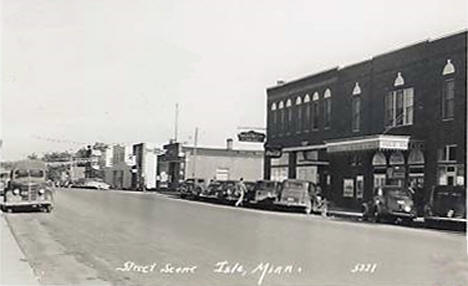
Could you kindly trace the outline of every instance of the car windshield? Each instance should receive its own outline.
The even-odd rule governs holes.
[[[303,182],[286,181],[283,186],[284,188],[293,189],[303,189],[307,188],[307,184]]]
[[[16,170],[15,173],[15,178],[24,178],[29,176],[28,170]]]
[[[275,187],[275,183],[273,182],[263,181],[259,181],[261,182],[257,182],[257,188],[262,189],[273,189]]]
[[[387,195],[391,196],[402,197],[410,197],[409,193],[405,190],[401,189],[389,189],[386,191]]]
[[[44,177],[44,171],[39,169],[33,169],[29,170],[29,172],[31,177],[40,178]]]

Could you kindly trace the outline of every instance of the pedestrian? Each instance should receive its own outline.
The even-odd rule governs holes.
[[[240,195],[235,205],[237,207],[241,205],[243,201],[245,193],[247,192],[247,189],[243,181],[243,178],[240,178],[240,180],[237,186],[238,190],[240,194]]]

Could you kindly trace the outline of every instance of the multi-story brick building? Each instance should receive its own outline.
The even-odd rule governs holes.
[[[276,85],[267,89],[267,138],[264,177],[278,180],[289,178],[299,178],[311,180],[320,184],[327,191],[329,199],[341,207],[359,208],[363,200],[370,199],[376,186],[384,184],[396,184],[405,185],[414,182],[423,187],[421,191],[426,198],[432,186],[448,184],[465,185],[466,137],[466,93],[467,31],[435,40],[427,40],[344,68],[336,68],[289,82]],[[275,153],[275,157],[267,156]]]

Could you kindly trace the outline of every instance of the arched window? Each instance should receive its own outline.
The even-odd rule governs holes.
[[[292,110],[291,105],[292,107],[292,103],[291,99],[288,99],[286,102],[287,121],[286,128],[286,132],[289,134],[292,128]]]
[[[357,95],[361,94],[361,89],[358,82],[356,82],[354,87],[353,90],[352,95]]]
[[[304,98],[304,99],[302,107],[304,116],[304,129],[307,131],[309,129],[310,119],[310,98],[309,94],[306,94]]]
[[[379,151],[375,153],[372,160],[372,165],[375,166],[386,166],[387,162],[385,155],[381,152]]]
[[[318,128],[319,110],[319,96],[318,92],[315,92],[313,95],[312,99],[311,110],[311,125],[312,130],[317,130]]]
[[[273,103],[271,106],[271,110],[274,111],[277,109],[276,103]]]
[[[443,76],[455,73],[455,68],[451,61],[451,59],[447,59],[447,62],[443,69],[442,74]]]
[[[280,110],[279,119],[279,133],[281,134],[284,130],[285,121],[284,114],[284,102],[282,101],[280,101],[278,105],[278,109]]]
[[[302,105],[301,107],[302,101],[302,99],[299,95],[296,99],[296,132],[299,133],[302,129]]]
[[[323,107],[324,109],[324,126],[325,128],[329,128],[331,123],[331,92],[329,88],[327,88],[324,93]]]
[[[394,81],[394,85],[395,87],[400,86],[405,84],[405,81],[400,71],[399,73],[398,71],[397,76]]]
[[[413,149],[410,153],[408,157],[408,164],[412,165],[417,164],[424,164],[425,162],[423,152],[419,149]]]
[[[269,125],[270,125],[269,129],[272,134],[275,135],[277,131],[277,114],[276,110],[277,108],[276,103],[272,103],[271,106],[271,111],[269,119]]]
[[[402,152],[400,151],[396,151],[395,153],[394,151],[390,157],[389,161],[390,165],[403,165],[405,163],[404,158],[404,156]]]

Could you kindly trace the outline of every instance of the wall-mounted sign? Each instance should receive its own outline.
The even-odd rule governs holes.
[[[278,158],[282,157],[282,148],[279,146],[266,146],[265,149],[265,155],[272,158]]]
[[[262,143],[265,141],[265,137],[266,137],[264,133],[257,132],[252,130],[244,132],[240,132],[238,135],[238,140],[241,142],[255,142]]]

